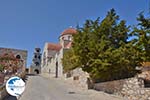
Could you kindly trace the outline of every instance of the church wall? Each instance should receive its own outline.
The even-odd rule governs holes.
[[[54,77],[55,77],[56,67],[56,60],[55,55],[51,60],[51,62],[49,62],[48,69],[47,71],[51,70],[50,71],[50,73],[49,74]]]
[[[62,77],[63,75],[63,70],[62,61],[63,53],[63,49],[61,49],[58,55],[58,59],[57,57],[58,61],[58,77]]]
[[[43,60],[42,63],[42,73],[49,73],[50,75],[55,77],[56,75],[56,61],[58,64],[58,71],[57,69],[58,73],[58,77],[63,77],[63,71],[62,60],[65,49],[65,47],[68,43],[72,41],[72,33],[74,33],[74,31],[72,32],[73,31],[69,31],[68,30],[69,34],[62,34],[59,38],[59,43],[60,43],[62,47],[59,51],[51,50],[47,50],[48,44],[47,42],[45,45],[43,55],[45,51],[45,59],[46,64],[43,64]],[[44,57],[42,57],[42,61],[44,58]],[[48,58],[50,57],[51,59]]]
[[[62,61],[61,60],[63,56],[63,49],[60,50],[60,51],[55,54],[56,55],[52,57],[50,61],[49,59],[47,66],[45,66],[45,73],[49,73],[51,75],[49,76],[55,77],[56,75],[56,62],[58,62],[58,77],[62,77],[63,73]],[[50,50],[49,52],[51,52]]]
[[[53,59],[55,55],[55,54],[58,52],[54,50],[50,50],[46,49],[48,48],[48,43],[46,43],[44,47],[43,53],[42,56],[42,61],[41,66],[42,70],[41,68],[43,74],[44,73],[49,73],[51,69],[51,67],[53,63]],[[45,58],[45,62],[44,60]],[[53,58],[50,58],[51,57]],[[52,70],[53,70],[53,69],[52,68]]]
[[[47,50],[46,44],[45,44],[42,55],[41,66],[43,68],[44,68],[46,64],[46,60]]]

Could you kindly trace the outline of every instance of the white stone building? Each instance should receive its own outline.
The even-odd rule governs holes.
[[[65,51],[65,50],[70,48],[72,43],[72,35],[78,33],[75,31],[77,30],[73,28],[69,28],[65,30],[61,33],[61,34],[59,38],[59,43],[55,44],[57,43],[45,43],[44,50],[43,48],[42,60],[41,65],[42,73],[48,73],[52,76],[57,77],[62,77],[63,75],[63,70],[62,61],[63,55]]]

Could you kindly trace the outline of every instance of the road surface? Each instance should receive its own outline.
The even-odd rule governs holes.
[[[93,90],[80,90],[77,88],[75,88],[67,83],[67,82],[61,79],[51,78],[50,78],[43,76],[40,75],[36,76],[32,75],[34,76],[28,76],[26,83],[26,88],[24,92],[20,98],[18,99],[21,100],[124,100],[120,98],[115,96],[111,96],[102,92],[98,92]],[[17,100],[16,98],[8,97],[10,98],[6,100]]]

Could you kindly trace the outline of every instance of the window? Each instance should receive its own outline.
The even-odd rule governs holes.
[[[37,58],[37,55],[35,55],[34,58]]]
[[[21,56],[19,55],[16,56],[17,59],[21,59]]]
[[[35,65],[38,66],[40,65],[39,62],[35,62]]]
[[[74,75],[73,80],[79,80],[79,76],[75,76]]]
[[[40,59],[41,59],[41,56],[37,57]]]
[[[68,40],[72,41],[71,40],[71,36],[68,36]]]
[[[144,87],[146,88],[150,88],[150,80],[144,80]]]
[[[36,49],[36,53],[37,51],[39,54],[40,50],[41,49]]]

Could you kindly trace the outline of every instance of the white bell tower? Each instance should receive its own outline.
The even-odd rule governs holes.
[[[30,73],[33,74],[40,74],[41,72],[41,49],[39,48],[35,48],[32,61],[32,64],[30,68]]]

